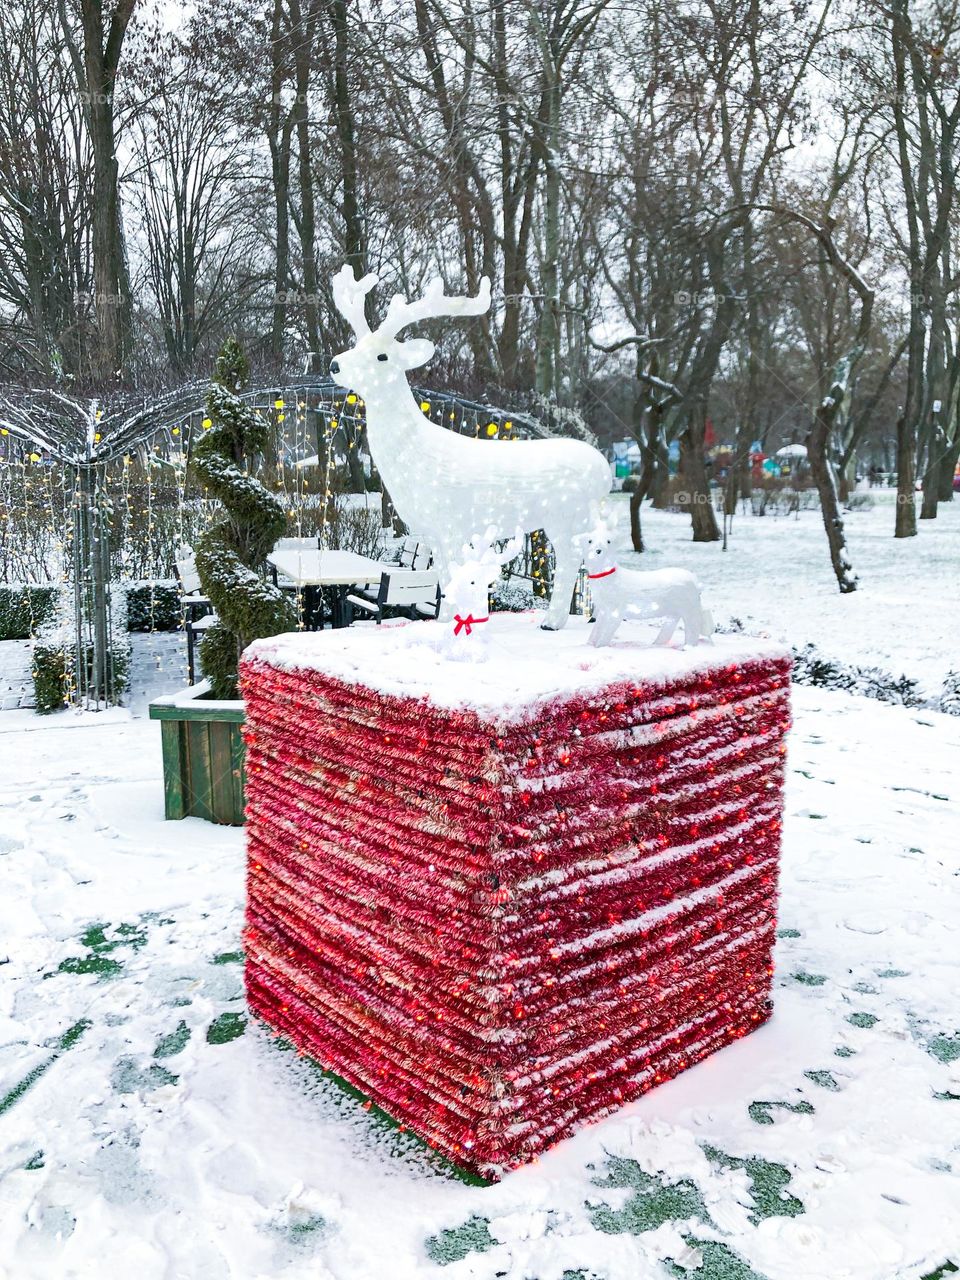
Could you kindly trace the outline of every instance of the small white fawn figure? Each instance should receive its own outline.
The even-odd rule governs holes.
[[[496,530],[490,526],[483,537],[476,535],[463,547],[460,562],[453,565],[443,594],[452,616],[444,631],[443,646],[448,657],[482,659],[488,648],[486,625],[489,621],[489,591],[499,576],[502,566],[520,554],[524,545],[522,529],[499,551],[495,549]]]
[[[713,630],[711,615],[702,607],[699,586],[691,573],[678,569],[639,571],[620,568],[612,551],[612,541],[606,529],[599,527],[580,540],[585,549],[584,561],[594,606],[595,622],[590,629],[590,644],[604,646],[611,642],[621,622],[628,618],[642,620],[663,619],[661,630],[654,641],[655,645],[668,645],[679,623],[683,626],[685,646],[709,640]]]
[[[409,528],[431,546],[441,582],[447,581],[459,548],[488,523],[500,529],[520,528],[524,534],[543,528],[553,547],[555,558],[553,594],[544,625],[554,630],[565,626],[582,556],[573,540],[594,526],[610,486],[610,468],[600,452],[583,442],[566,439],[523,441],[484,441],[466,437],[428,420],[408,386],[406,372],[424,364],[434,355],[434,344],[424,339],[401,340],[398,335],[406,326],[429,318],[480,315],[490,306],[490,281],[483,277],[477,297],[446,297],[441,280],[432,281],[421,300],[410,302],[395,294],[379,327],[371,331],[364,315],[364,298],[377,283],[375,274],[357,280],[346,264],[332,279],[334,302],[355,333],[355,346],[337,355],[329,367],[338,382],[364,397],[369,450],[396,509]]]

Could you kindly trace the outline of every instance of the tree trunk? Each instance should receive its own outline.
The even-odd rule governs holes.
[[[293,0],[290,9],[295,47],[295,79],[296,95],[292,114],[296,123],[298,163],[298,183],[300,190],[300,210],[299,227],[301,251],[306,339],[309,350],[319,351],[319,291],[316,258],[316,223],[309,113],[309,98],[315,36],[315,23],[312,0],[307,0],[305,12],[298,0]]]
[[[827,400],[818,409],[814,424],[807,438],[808,460],[820,500],[822,517],[827,537],[831,561],[841,593],[847,594],[857,590],[857,576],[853,571],[847,553],[844,525],[839,506],[832,468],[827,453],[835,408]]]
[[[291,143],[293,122],[289,114],[284,115],[282,97],[284,81],[283,8],[282,0],[274,0],[270,48],[272,61],[270,88],[269,124],[266,129],[270,153],[275,230],[274,293],[270,341],[270,351],[276,362],[283,359],[288,310],[287,293],[290,281],[289,190]]]
[[[556,376],[555,351],[558,333],[560,229],[560,175],[556,150],[559,131],[560,96],[559,84],[554,80],[548,87],[546,96],[548,117],[542,157],[545,169],[544,200],[544,240],[541,285],[543,296],[537,346],[535,382],[537,392],[550,399],[556,395]],[[549,75],[555,76],[555,69],[550,67]]]
[[[680,474],[684,482],[689,503],[694,542],[712,542],[720,540],[721,535],[712,503],[707,473],[704,447],[705,425],[705,408],[701,403],[692,410],[690,423],[681,438]]]
[[[960,458],[960,439],[948,447],[945,452],[940,464],[938,498],[940,502],[953,502],[954,494],[953,483],[957,465]]]
[[[64,6],[60,9],[64,17],[65,32],[79,75],[93,158],[92,240],[94,264],[94,298],[98,335],[95,363],[99,378],[109,382],[121,375],[130,336],[131,300],[124,248],[115,134],[114,91],[123,42],[137,0],[119,0],[112,12],[106,34],[104,28],[104,6],[102,0],[81,0],[80,12],[83,34],[82,64],[72,38]]]
[[[642,535],[640,509],[644,495],[639,484],[631,493],[629,506],[631,538],[633,550],[639,553],[645,551]]]
[[[344,249],[346,262],[351,266],[358,277],[365,273],[367,256],[365,225],[361,210],[359,193],[360,185],[355,116],[348,77],[350,54],[350,25],[348,21],[346,0],[329,0],[329,10],[334,30],[334,75],[333,79],[334,109],[342,175],[341,209],[344,226]]]
[[[896,452],[897,474],[897,490],[895,526],[895,538],[903,538],[916,536],[917,530],[915,496],[915,433],[909,429],[905,410],[897,419],[897,448]]]

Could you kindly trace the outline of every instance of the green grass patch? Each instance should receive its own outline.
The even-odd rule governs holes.
[[[939,1035],[927,1042],[926,1047],[928,1053],[942,1063],[949,1064],[960,1058],[960,1034],[955,1033],[951,1035]]]
[[[212,963],[216,965],[222,965],[243,963],[244,959],[244,955],[243,951],[233,951],[231,952],[224,952],[219,954],[213,958]]]
[[[748,1114],[755,1123],[765,1125],[770,1125],[774,1123],[773,1109],[779,1109],[793,1113],[809,1115],[815,1113],[815,1109],[812,1104],[805,1100],[801,1100],[795,1103],[780,1101],[765,1102],[758,1101],[751,1103],[748,1108]]]
[[[24,1170],[29,1171],[33,1171],[41,1169],[45,1167],[44,1154],[42,1150],[37,1150],[23,1166]]]
[[[791,977],[800,984],[815,987],[819,987],[825,984],[827,980],[826,975],[808,973],[801,971],[792,974]]]
[[[804,1072],[804,1076],[819,1087],[832,1092],[839,1092],[839,1086],[835,1078],[831,1072],[826,1070],[811,1070]]]
[[[247,1019],[245,1015],[234,1012],[224,1012],[215,1019],[207,1029],[206,1039],[209,1044],[225,1044],[243,1035],[247,1024]]]
[[[630,1187],[634,1192],[620,1210],[615,1210],[606,1204],[589,1208],[591,1223],[597,1230],[610,1234],[627,1233],[637,1235],[657,1228],[669,1221],[695,1219],[709,1223],[709,1217],[700,1190],[690,1181],[667,1183],[657,1176],[646,1173],[635,1160],[612,1155],[608,1160],[606,1177],[593,1179],[595,1185],[601,1187]]]
[[[327,1226],[327,1220],[320,1214],[302,1208],[298,1210],[291,1210],[290,1215],[270,1224],[269,1230],[295,1248],[302,1249],[308,1247],[315,1238],[323,1233]]]
[[[851,1013],[846,1020],[849,1024],[862,1029],[870,1029],[876,1025],[879,1020],[878,1016],[863,1011]]]
[[[79,939],[82,945],[99,954],[110,952],[122,946],[142,947],[147,942],[147,933],[143,926],[129,923],[122,923],[113,929],[114,938],[107,938],[107,930],[111,928],[110,924],[96,923],[87,927]]]
[[[488,1220],[474,1215],[459,1227],[445,1230],[427,1239],[425,1246],[428,1257],[439,1265],[446,1265],[463,1260],[471,1253],[484,1253],[498,1244],[490,1234]]]
[[[780,938],[791,939],[800,938],[802,935],[800,930],[788,927],[786,928],[781,928],[777,930],[777,937]]]
[[[751,1269],[749,1265],[724,1244],[716,1241],[701,1241],[691,1237],[685,1238],[686,1243],[701,1252],[703,1261],[701,1266],[694,1272],[669,1261],[665,1263],[667,1274],[680,1280],[767,1280],[765,1277]]]
[[[164,1058],[174,1056],[183,1050],[190,1038],[192,1032],[185,1022],[181,1021],[173,1032],[159,1038],[153,1053],[154,1058]]]
[[[751,1183],[751,1193],[755,1207],[750,1219],[755,1225],[763,1219],[780,1216],[794,1217],[805,1213],[803,1202],[786,1191],[792,1176],[790,1171],[783,1165],[754,1156],[743,1158],[729,1156],[713,1147],[705,1146],[703,1150],[711,1162],[721,1168],[745,1171]]]
[[[842,1045],[837,1047],[834,1051],[835,1056],[842,1058],[854,1057],[857,1051],[849,1046]]]
[[[75,975],[93,974],[101,978],[115,977],[122,972],[123,966],[122,962],[112,957],[111,953],[122,947],[140,948],[147,942],[147,932],[142,925],[123,923],[112,929],[114,937],[108,937],[107,931],[111,929],[111,925],[101,922],[97,922],[89,925],[79,937],[79,942],[88,950],[85,956],[69,957],[60,963],[57,972]],[[45,977],[54,976],[46,973]]]
[[[122,964],[108,956],[92,953],[82,957],[69,957],[63,960],[58,967],[58,972],[74,975],[94,974],[101,978],[113,977],[119,975],[123,968]]]
[[[950,1275],[955,1274],[960,1270],[959,1266],[948,1260],[939,1268],[935,1271],[930,1273],[922,1278],[922,1280],[945,1280]]]
[[[145,1067],[138,1066],[133,1058],[123,1058],[118,1060],[111,1075],[111,1085],[118,1094],[130,1094],[138,1092],[149,1092],[166,1085],[177,1084],[179,1077],[158,1064],[151,1064]]]
[[[56,1042],[54,1051],[48,1059],[38,1065],[0,1099],[0,1116],[6,1112],[44,1075],[63,1053],[74,1047],[84,1033],[92,1025],[89,1019],[81,1019],[63,1033]]]

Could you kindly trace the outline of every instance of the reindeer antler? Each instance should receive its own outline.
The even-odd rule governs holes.
[[[378,277],[373,273],[369,273],[357,280],[352,269],[347,263],[332,278],[333,299],[337,308],[350,325],[358,338],[371,332],[364,313],[364,298],[378,284]]]
[[[463,296],[455,297],[445,295],[442,279],[438,277],[431,279],[421,299],[409,302],[400,294],[392,296],[384,319],[378,331],[386,336],[395,337],[402,328],[419,321],[442,316],[469,316],[482,314],[488,310],[490,305],[490,279],[485,276],[480,279],[478,294],[474,297]]]

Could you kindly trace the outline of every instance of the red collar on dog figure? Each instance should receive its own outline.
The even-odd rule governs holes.
[[[593,580],[606,577],[616,572],[617,566],[614,566],[600,573],[594,574],[588,574],[587,576],[589,580]]]
[[[469,613],[465,619],[456,613],[455,618],[456,625],[454,629],[454,636],[459,635],[463,628],[467,637],[471,634],[473,625],[487,622],[490,618],[487,616],[478,618]]]

